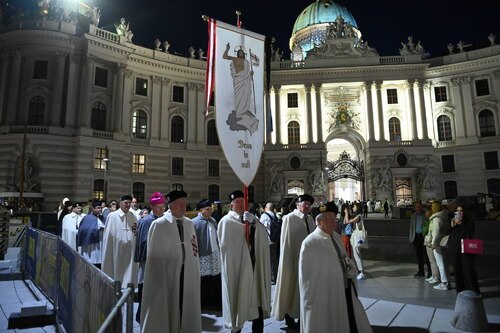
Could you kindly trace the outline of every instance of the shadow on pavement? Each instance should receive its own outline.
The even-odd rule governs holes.
[[[390,327],[372,326],[373,332],[376,333],[424,333],[428,333],[429,331],[430,330],[422,328],[414,327]]]

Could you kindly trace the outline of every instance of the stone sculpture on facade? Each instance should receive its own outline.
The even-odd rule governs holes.
[[[412,36],[408,36],[408,42],[406,43],[401,42],[402,47],[399,51],[401,56],[409,55],[413,55],[417,54],[424,55],[425,51],[422,45],[421,46],[421,41],[418,41],[416,45],[415,44]]]
[[[449,52],[450,56],[452,54],[454,54],[454,45],[452,43],[448,43],[447,48]]]
[[[169,53],[168,48],[169,50],[170,45],[168,41],[165,40],[163,43],[164,51],[165,53]]]
[[[189,58],[190,58],[194,59],[195,57],[195,50],[192,46],[188,48]]]
[[[492,46],[496,45],[495,39],[496,41],[496,35],[492,33],[490,33],[488,37],[488,39],[490,43],[491,47]]]
[[[470,46],[473,44],[465,44],[461,39],[457,44],[457,46],[459,50],[460,54],[461,53],[465,52],[465,48]]]
[[[312,171],[310,177],[309,181],[310,179],[311,192],[316,194],[317,193],[323,193],[324,191],[324,187],[322,175],[321,171]]]
[[[198,58],[201,60],[206,59],[206,57],[204,57],[204,50],[200,48],[199,50],[198,48]]]
[[[378,172],[375,172],[373,179],[373,183],[378,190],[383,191],[387,191],[392,192],[392,175],[389,163],[386,164],[386,165],[380,168]]]
[[[427,189],[432,189],[436,187],[437,183],[436,178],[432,169],[429,165],[419,169],[417,177],[417,182],[422,185],[422,188]]]
[[[94,6],[90,14],[90,23],[96,26],[98,26],[100,19],[101,14],[99,8]]]
[[[159,39],[157,37],[154,41],[155,50],[159,51],[160,49],[161,43]]]
[[[281,193],[283,189],[283,183],[281,173],[280,173],[275,169],[277,168],[276,164],[273,164],[270,169],[269,171],[270,175],[270,192],[273,193]]]
[[[116,33],[120,36],[124,36],[127,42],[128,42],[132,43],[132,39],[134,35],[132,31],[130,30],[129,23],[128,23],[124,20],[126,19],[122,17],[119,23],[115,23]]]

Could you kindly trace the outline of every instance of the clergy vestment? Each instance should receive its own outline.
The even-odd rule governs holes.
[[[334,232],[332,237],[318,228],[304,240],[300,251],[299,266],[300,308],[300,332],[308,333],[350,332],[351,325],[349,315],[347,301],[352,302],[351,311],[359,333],[373,332],[364,309],[355,292],[352,278],[356,276],[357,272],[355,264],[347,255],[340,236]],[[346,294],[351,298],[351,300],[346,300]],[[332,242],[336,241],[337,249]],[[347,290],[346,285],[351,285]],[[342,265],[345,269],[345,275],[343,270]]]
[[[61,237],[63,241],[69,245],[72,249],[77,250],[77,246],[76,244],[77,240],[77,236],[79,225],[85,215],[86,214],[77,214],[73,211],[72,213],[65,215],[62,222],[62,232]]]
[[[192,333],[201,332],[200,285],[200,276],[197,243],[196,236],[192,221],[188,218],[176,219],[169,211],[152,223],[149,231],[147,245],[147,257],[145,269],[144,283],[141,307],[141,332],[155,332],[170,333],[187,332]],[[182,227],[181,232],[177,219]],[[182,232],[183,244],[180,237]]]
[[[130,211],[126,213],[120,209],[109,214],[106,221],[103,238],[102,271],[115,280],[122,282],[122,288],[126,288],[128,283],[132,283],[137,284],[138,270],[138,264],[134,262],[135,240],[135,236],[132,230],[133,224],[137,222],[135,215]]]
[[[272,315],[278,320],[283,320],[286,314],[290,315],[293,319],[299,317],[300,309],[300,301],[298,277],[298,264],[300,248],[303,241],[316,227],[312,217],[304,214],[297,209],[283,217],[282,228],[280,242],[280,258],[276,286],[276,290],[273,304]]]
[[[102,244],[104,223],[102,221],[102,215],[98,216],[92,213],[83,218],[81,222],[78,230],[77,241],[77,246],[80,247],[80,252],[83,257],[87,260],[93,264],[101,264],[102,260],[102,256],[101,252]]]
[[[258,221],[254,224],[255,228],[254,244],[255,258],[255,268],[252,267],[252,261],[246,239],[245,228],[240,215],[232,210],[220,220],[218,227],[218,235],[221,252],[221,264],[223,315],[225,326],[233,331],[241,329],[246,321],[259,318],[259,308],[261,306],[265,317],[270,313],[271,282],[269,240],[266,228]]]

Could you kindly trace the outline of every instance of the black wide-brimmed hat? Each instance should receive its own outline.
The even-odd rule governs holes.
[[[185,198],[187,197],[187,193],[181,190],[174,190],[170,192],[169,192],[166,197],[168,203],[171,203],[176,200],[180,198]]]

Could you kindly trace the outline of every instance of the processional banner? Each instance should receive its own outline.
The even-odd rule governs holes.
[[[234,26],[211,19],[209,19],[209,50],[207,68],[207,92],[211,91],[211,87],[208,83],[214,79],[216,125],[220,142],[227,160],[232,169],[245,186],[249,186],[253,180],[258,169],[262,152],[265,126],[264,121],[264,44],[265,36]],[[212,69],[215,75],[210,74]]]

